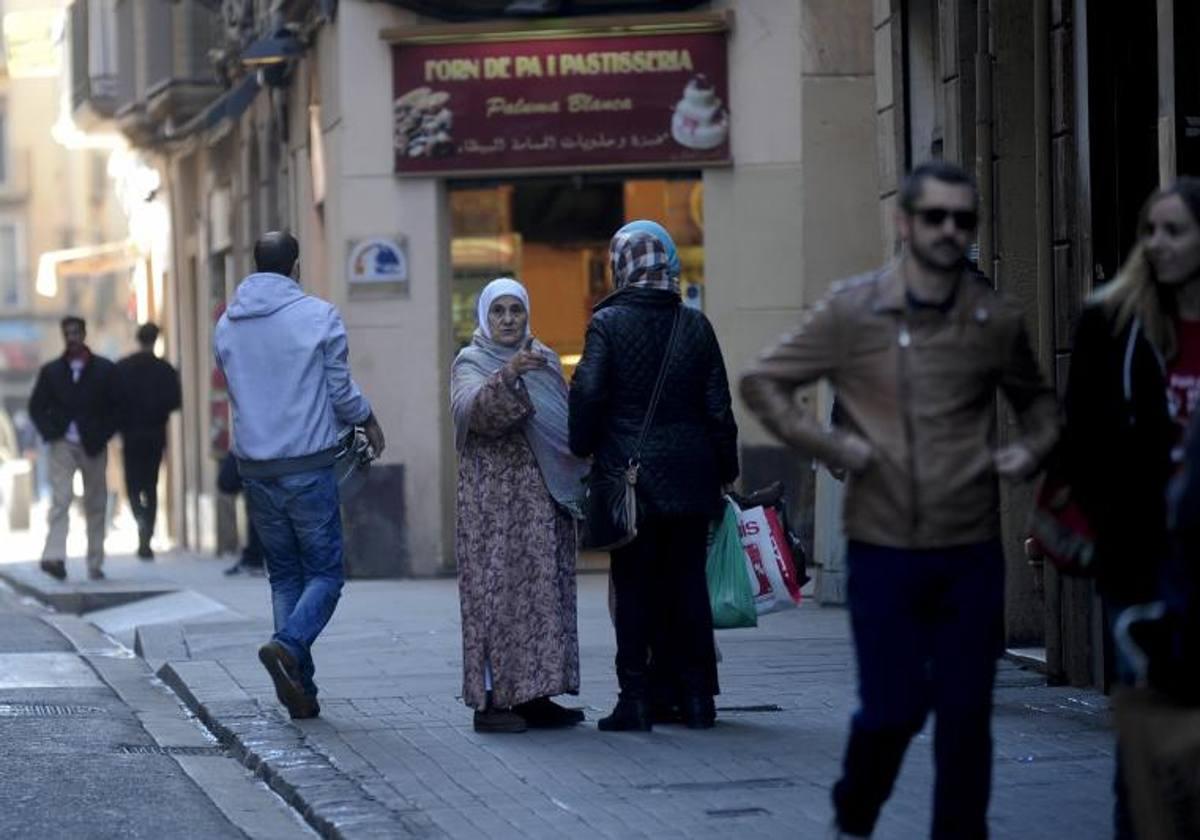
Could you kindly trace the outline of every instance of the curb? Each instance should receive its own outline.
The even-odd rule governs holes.
[[[0,578],[19,594],[30,597],[60,613],[79,614],[125,605],[149,598],[178,591],[178,587],[165,584],[149,584],[143,583],[116,585],[109,583],[59,582],[44,575],[34,563],[0,567]]]
[[[311,827],[327,840],[368,840],[399,837],[440,838],[445,834],[417,809],[395,810],[384,805],[307,743],[303,731],[285,720],[277,709],[264,709],[250,697],[218,662],[210,660],[167,661],[156,674],[231,753],[298,812]]]

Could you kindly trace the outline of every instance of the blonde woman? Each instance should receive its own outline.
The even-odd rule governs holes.
[[[1182,463],[1184,434],[1200,395],[1200,178],[1183,177],[1150,197],[1140,215],[1138,243],[1115,278],[1093,295],[1078,324],[1066,396],[1066,429],[1062,439],[1064,468],[1073,490],[1095,531],[1098,584],[1110,619],[1128,605],[1153,600],[1159,595],[1159,578],[1168,549],[1166,503],[1167,482]],[[1116,838],[1132,837],[1118,768],[1116,819]],[[1117,679],[1132,679],[1127,664],[1117,657]]]

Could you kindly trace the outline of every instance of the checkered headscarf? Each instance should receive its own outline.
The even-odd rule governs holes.
[[[619,290],[629,286],[667,290],[680,294],[679,278],[669,271],[669,256],[665,247],[654,235],[643,231],[619,232],[613,238],[610,245],[610,258],[615,289]]]

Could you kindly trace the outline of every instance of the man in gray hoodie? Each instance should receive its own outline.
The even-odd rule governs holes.
[[[214,357],[226,377],[233,410],[233,449],[244,486],[248,512],[263,545],[271,585],[275,632],[258,654],[274,683],[277,695],[294,719],[319,715],[311,646],[333,614],[343,583],[343,548],[338,489],[333,466],[341,434],[348,426],[363,426],[376,456],[384,449],[384,436],[369,403],[351,377],[345,328],[335,306],[303,292],[296,280],[299,257],[299,243],[288,233],[270,232],[257,241],[253,255],[257,271],[243,280],[214,332]]]

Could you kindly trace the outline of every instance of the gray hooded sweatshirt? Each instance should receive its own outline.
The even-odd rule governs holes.
[[[295,280],[278,274],[258,273],[243,279],[214,331],[215,361],[226,377],[233,413],[233,449],[243,477],[268,478],[331,465],[339,434],[348,425],[364,423],[372,408],[351,377],[346,332],[339,313],[332,304],[304,293]]]

